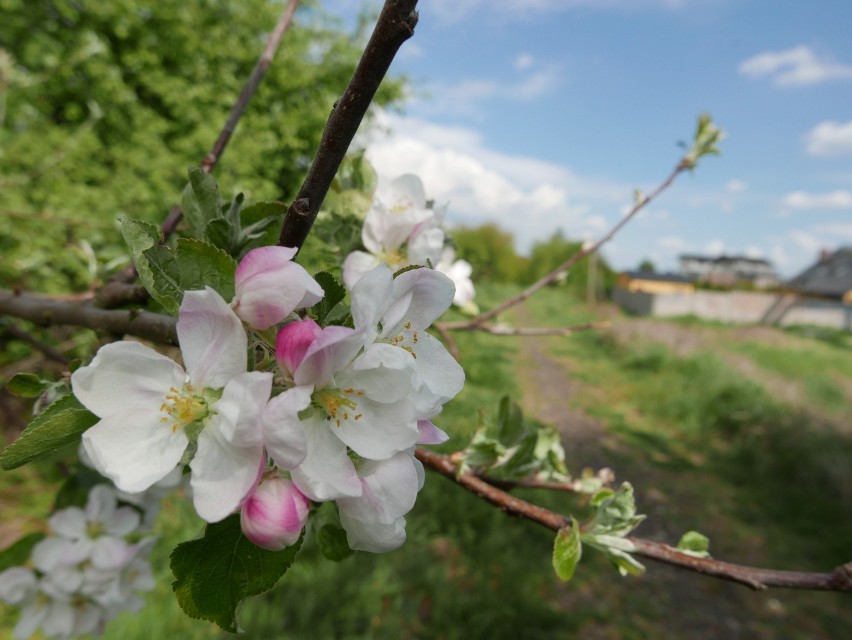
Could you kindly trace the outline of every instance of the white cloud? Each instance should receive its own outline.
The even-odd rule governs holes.
[[[793,229],[787,232],[787,236],[792,243],[799,248],[810,254],[816,255],[825,244],[813,234],[802,229]]]
[[[852,121],[841,123],[830,121],[826,121],[819,124],[805,135],[806,150],[809,154],[817,156],[828,156],[852,153]]]
[[[532,66],[534,62],[534,58],[530,53],[525,52],[518,55],[514,62],[514,67],[519,70],[524,70]]]
[[[687,246],[686,240],[680,237],[672,236],[664,236],[656,239],[656,243],[661,247],[669,250],[673,252],[684,250]]]
[[[852,240],[852,223],[835,223],[831,224],[826,224],[818,225],[813,229],[817,232],[836,239]]]
[[[439,125],[421,119],[380,114],[378,120],[385,132],[372,135],[366,143],[368,160],[375,166],[381,180],[389,180],[403,173],[414,173],[422,178],[429,197],[441,202],[449,201],[448,223],[478,225],[491,220],[514,232],[521,250],[527,250],[534,240],[545,238],[560,227],[570,237],[582,239],[600,237],[610,224],[604,214],[617,212],[619,205],[630,198],[631,187],[591,177],[581,177],[567,167],[527,157],[496,152],[488,148],[477,133],[468,128]]]
[[[531,101],[548,94],[560,84],[560,75],[555,65],[534,71],[513,82],[499,82],[487,79],[468,79],[452,85],[436,84],[427,87],[429,100],[414,105],[418,111],[429,113],[439,113],[443,115],[477,115],[481,109],[481,103],[487,100],[499,99],[524,102]]]
[[[709,255],[721,255],[725,253],[725,249],[726,245],[721,239],[715,239],[708,242],[704,245],[704,252]]]
[[[803,191],[798,191],[792,192],[784,197],[782,202],[784,206],[794,209],[845,209],[852,208],[852,192],[845,190],[838,190],[820,194],[814,194]]]
[[[423,57],[425,54],[424,48],[415,42],[408,41],[399,49],[399,57],[406,59],[414,59]]]
[[[761,248],[753,245],[749,245],[743,252],[745,256],[756,259],[759,258],[763,258],[765,255],[765,251]]]
[[[528,20],[536,16],[552,14],[580,8],[596,10],[636,11],[652,9],[679,10],[700,4],[707,4],[708,0],[433,0],[420,11],[430,11],[441,21],[447,23],[456,23],[466,18],[473,13],[478,12],[489,18]]]
[[[732,193],[741,193],[747,190],[748,186],[746,182],[736,179],[732,179],[727,183],[725,188],[727,192]]]
[[[801,45],[787,50],[761,53],[742,62],[737,69],[742,74],[753,77],[771,76],[775,85],[781,87],[804,86],[833,80],[852,79],[852,65],[837,62],[828,56],[819,56],[807,46]]]

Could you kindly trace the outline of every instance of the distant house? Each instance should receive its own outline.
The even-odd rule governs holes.
[[[744,282],[748,283],[756,288],[771,288],[779,285],[780,281],[771,263],[767,260],[742,256],[729,256],[725,255],[714,257],[691,254],[684,254],[679,256],[680,266],[680,274],[689,281],[706,283],[719,286],[733,287]]]
[[[632,293],[640,292],[660,294],[683,293],[693,293],[695,289],[693,283],[681,276],[674,274],[660,274],[652,272],[627,271],[618,275],[616,283],[617,287]]]
[[[852,247],[843,247],[832,253],[827,251],[822,252],[817,263],[810,267],[788,282],[788,287],[800,295],[812,297],[835,300],[839,300],[846,304],[852,304]]]

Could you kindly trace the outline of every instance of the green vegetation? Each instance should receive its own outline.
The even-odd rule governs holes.
[[[85,289],[125,262],[116,216],[123,215],[159,224],[186,184],[186,167],[198,164],[210,149],[256,61],[282,6],[265,0],[189,0],[85,2],[12,0],[4,1],[0,29],[0,113],[0,248],[4,256],[0,270],[0,286],[66,293]],[[317,144],[329,110],[342,91],[360,55],[364,33],[349,37],[312,3],[305,3],[238,127],[217,173],[226,200],[240,190],[252,201],[289,198],[296,191]],[[401,97],[401,83],[392,79],[384,83],[376,102],[384,105]]]

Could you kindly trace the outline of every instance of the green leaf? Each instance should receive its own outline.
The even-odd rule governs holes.
[[[321,505],[314,515],[313,527],[316,532],[317,541],[324,557],[335,562],[339,562],[351,556],[354,552],[349,546],[345,531],[340,524],[338,511],[335,502],[326,502]]]
[[[512,402],[508,395],[501,398],[499,409],[496,428],[497,428],[497,438],[504,444],[508,446],[515,444],[524,434],[525,430],[522,411],[516,403]]]
[[[240,215],[241,228],[239,242],[240,248],[243,253],[252,248],[276,244],[283,220],[288,207],[285,203],[274,201],[261,201],[245,207],[241,210]]]
[[[147,262],[151,277],[151,286],[146,284],[146,288],[153,298],[158,302],[170,313],[177,314],[183,295],[183,290],[180,284],[180,274],[174,254],[168,247],[157,245],[148,249],[143,253],[143,257]]]
[[[201,238],[208,222],[219,217],[221,202],[218,185],[211,175],[196,167],[190,167],[189,172],[189,183],[184,190],[182,195],[181,204],[184,215],[196,238]]]
[[[234,515],[220,522],[207,524],[203,538],[179,544],[171,553],[171,569],[176,579],[172,586],[181,607],[190,618],[210,620],[228,632],[240,632],[238,618],[239,609],[245,598],[262,593],[272,588],[293,563],[302,539],[292,546],[277,552],[260,549],[242,535],[239,515]]]
[[[321,301],[311,308],[311,313],[316,317],[319,324],[327,324],[327,320],[337,305],[345,299],[346,291],[344,287],[331,273],[323,271],[315,274],[314,278],[324,291],[324,295]]]
[[[0,552],[0,572],[4,571],[12,567],[24,566],[28,564],[33,547],[40,541],[45,538],[45,534],[41,532],[35,532],[25,536]]]
[[[143,285],[152,297],[171,313],[176,313],[180,298],[173,297],[158,275],[162,269],[161,265],[152,265],[151,260],[159,255],[158,246],[161,238],[159,229],[155,226],[145,222],[122,217],[119,219],[123,236],[127,244],[141,281]],[[163,247],[159,247],[163,251],[168,251]]]
[[[677,549],[689,555],[701,558],[705,558],[710,557],[709,548],[710,541],[708,537],[696,531],[689,531],[682,536],[677,546]]]
[[[646,517],[642,515],[636,515],[636,509],[632,486],[625,481],[617,491],[613,492],[607,489],[602,490],[592,498],[592,505],[596,507],[596,512],[586,529],[590,534],[601,534],[617,536],[624,536],[637,526]]]
[[[209,221],[205,227],[203,235],[206,241],[230,254],[234,254],[238,241],[239,230],[234,228],[227,220],[220,218]]]
[[[581,536],[582,543],[603,553],[618,570],[622,576],[631,575],[637,576],[645,572],[645,567],[630,554],[635,549],[635,545],[629,540],[618,535],[592,534],[584,532]]]
[[[556,573],[559,578],[566,582],[570,581],[582,556],[582,545],[577,521],[572,517],[570,527],[564,527],[558,531],[555,539],[552,562]]]
[[[462,458],[465,466],[475,468],[487,468],[492,466],[506,453],[506,449],[502,443],[487,434],[485,429],[480,429],[474,435],[470,443],[462,452]]]
[[[28,425],[19,438],[0,452],[0,467],[6,470],[14,469],[27,463],[51,454],[64,447],[79,441],[82,433],[95,424],[100,419],[89,411],[71,394],[59,399],[44,410]]]
[[[226,302],[230,302],[234,296],[235,285],[234,276],[237,265],[235,261],[224,251],[210,244],[194,239],[180,239],[177,244],[175,252],[175,265],[179,275],[179,286],[183,291],[204,289],[207,285],[218,292]]]
[[[34,398],[39,396],[51,385],[50,381],[43,380],[35,374],[29,373],[16,373],[6,384],[6,389],[10,392],[21,397],[28,398]]]

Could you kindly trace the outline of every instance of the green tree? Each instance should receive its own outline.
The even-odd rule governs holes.
[[[557,230],[547,240],[536,242],[531,251],[528,268],[526,274],[526,283],[534,282],[553,270],[582,249],[583,242],[567,239],[561,230]],[[574,293],[578,295],[585,295],[588,287],[592,286],[597,290],[609,291],[614,285],[615,279],[615,273],[601,256],[597,254],[596,259],[594,282],[590,282],[589,272],[590,260],[582,260],[570,269],[562,282]]]
[[[639,262],[637,269],[639,272],[652,273],[656,273],[656,268],[654,263],[650,259],[646,258]]]
[[[120,237],[113,219],[120,214],[159,223],[186,183],[186,167],[197,164],[212,145],[276,21],[282,5],[264,0],[113,0],[3,0],[0,33],[0,110],[0,248],[4,253],[0,284],[61,291],[88,287],[98,276],[99,266],[119,257]],[[360,54],[363,35],[349,36],[311,4],[297,12],[295,23],[285,36],[274,62],[238,127],[216,176],[226,197],[240,190],[251,199],[286,199],[297,190],[332,105],[343,90]],[[379,105],[401,98],[401,81],[390,81],[378,95]]]
[[[459,258],[466,260],[473,266],[474,279],[501,282],[519,282],[523,277],[527,267],[527,260],[516,253],[514,246],[514,236],[492,222],[475,227],[464,226],[453,229],[452,236]]]

